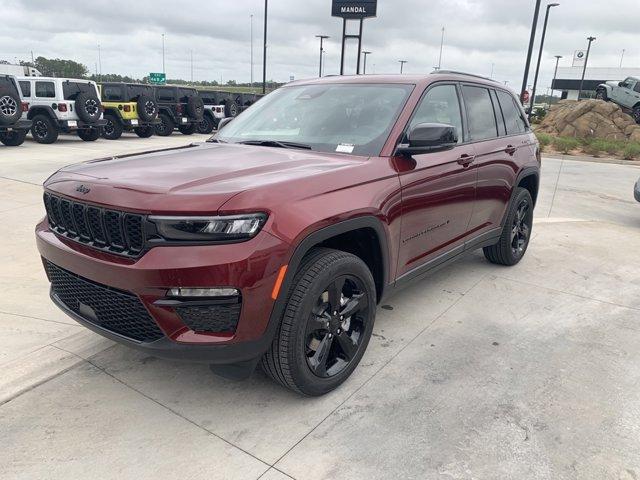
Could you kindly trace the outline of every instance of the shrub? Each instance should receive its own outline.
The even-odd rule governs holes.
[[[581,142],[575,138],[567,137],[557,137],[553,139],[553,145],[555,149],[564,154],[568,154],[571,151],[579,147]]]
[[[548,146],[552,143],[552,138],[550,135],[542,133],[537,133],[536,136],[539,142],[541,150],[545,151]]]
[[[587,141],[583,147],[583,151],[588,155],[593,155],[591,156],[597,157],[603,152],[607,152],[609,147],[611,147],[610,142],[602,139],[596,139]]]
[[[638,143],[630,143],[624,148],[623,153],[623,155],[624,159],[629,160],[633,160],[640,159],[640,144]]]

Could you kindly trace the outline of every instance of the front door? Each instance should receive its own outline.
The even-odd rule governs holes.
[[[398,168],[402,192],[402,222],[397,275],[409,277],[418,272],[420,267],[437,259],[457,248],[463,248],[472,212],[476,186],[476,171],[473,161],[475,157],[473,146],[464,143],[465,136],[459,90],[455,84],[437,84],[429,87],[408,125],[407,132],[416,125],[423,123],[437,123],[453,125],[458,129],[459,145],[449,150],[394,159]]]

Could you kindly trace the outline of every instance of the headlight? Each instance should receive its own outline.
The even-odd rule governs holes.
[[[153,216],[149,217],[150,222],[155,223],[159,234],[164,238],[169,240],[228,242],[247,240],[256,236],[266,221],[267,215],[259,213],[233,216],[205,217],[173,217]]]

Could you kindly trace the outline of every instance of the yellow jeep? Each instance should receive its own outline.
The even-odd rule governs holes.
[[[150,137],[154,132],[154,126],[158,123],[158,106],[155,100],[153,87],[141,84],[111,83],[101,83],[99,87],[106,124],[103,128],[102,136],[106,139],[113,140],[119,139],[124,131],[134,131],[139,137],[144,138]]]

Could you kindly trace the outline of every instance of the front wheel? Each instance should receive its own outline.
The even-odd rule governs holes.
[[[13,130],[15,131],[3,132],[0,133],[0,142],[7,146],[19,146],[24,143],[27,132],[27,130],[21,130],[17,131]]]
[[[193,124],[179,126],[178,129],[182,134],[186,135],[190,135],[194,134],[197,130],[198,126],[198,123],[191,123]]]
[[[638,105],[634,107],[632,113],[633,113],[633,117],[636,123],[639,124],[640,124],[640,105]]]
[[[595,98],[600,100],[607,101],[608,101],[608,97],[606,91],[601,89],[599,90],[597,90]]]
[[[154,133],[154,129],[153,126],[150,125],[146,126],[138,127],[134,128],[134,132],[141,138],[147,138],[151,137]]]
[[[528,190],[518,187],[516,191],[507,216],[500,239],[496,244],[483,249],[485,257],[492,263],[509,266],[513,266],[520,262],[525,254],[531,237],[533,220],[533,212],[534,208],[531,195]]]
[[[294,277],[291,290],[280,294],[288,294],[286,307],[278,331],[270,348],[261,361],[262,368],[271,378],[282,385],[303,395],[316,396],[325,394],[336,388],[346,380],[358,365],[368,345],[374,327],[376,304],[376,290],[371,271],[361,259],[349,253],[323,248],[313,250],[306,256]]]
[[[87,129],[78,130],[78,135],[83,141],[87,142],[91,142],[95,141],[100,137],[101,133],[101,128],[89,128]]]

